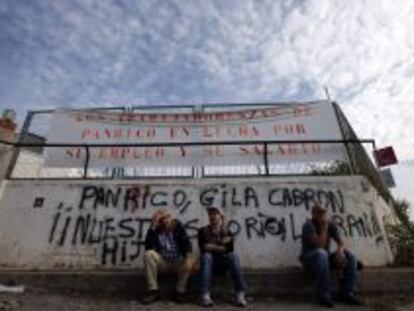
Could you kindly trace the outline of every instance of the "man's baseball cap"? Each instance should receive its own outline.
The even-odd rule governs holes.
[[[216,206],[211,206],[207,207],[206,211],[209,212],[216,211],[221,215],[223,215],[223,212],[221,208]]]

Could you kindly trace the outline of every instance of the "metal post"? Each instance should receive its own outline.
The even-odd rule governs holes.
[[[268,157],[268,143],[266,142],[264,142],[264,158],[265,174],[267,176],[269,176],[269,172]]]
[[[339,108],[336,102],[331,102],[331,104],[334,110],[338,125],[340,129],[342,135],[342,139],[344,140],[348,140],[350,138],[346,134],[343,127],[339,114]],[[356,170],[356,166],[355,161],[353,157],[353,155],[349,149],[349,145],[348,142],[345,142],[345,147],[347,154],[350,166],[350,171],[351,175],[354,175]]]
[[[376,155],[376,150],[377,150],[375,141],[373,141],[372,144],[373,150],[372,152],[375,164],[376,169],[380,169],[380,168]]]
[[[33,117],[34,113],[33,111],[28,111],[26,118],[23,125],[17,142],[20,143],[24,142],[25,139]],[[6,177],[7,179],[11,178],[12,174],[18,158],[20,150],[20,147],[15,147],[14,145],[14,149],[12,157],[7,170]]]
[[[331,100],[328,88],[326,87],[328,86],[324,86],[325,95],[326,95],[328,101],[331,102]]]
[[[86,179],[87,177],[87,175],[89,163],[90,156],[89,151],[89,147],[87,146],[85,146],[86,156],[85,160],[84,169],[83,179]]]

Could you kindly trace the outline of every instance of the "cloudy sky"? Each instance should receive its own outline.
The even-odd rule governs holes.
[[[398,196],[414,198],[409,183],[404,182],[414,171],[414,1],[400,0],[299,1],[211,0],[169,1],[80,0],[76,1],[18,0],[0,0],[0,108],[15,108],[20,123],[27,110],[57,107],[117,106],[241,102],[257,102],[325,99],[323,85],[328,87],[332,98],[338,102],[361,138],[374,138],[379,146],[393,144],[401,164],[395,169]]]

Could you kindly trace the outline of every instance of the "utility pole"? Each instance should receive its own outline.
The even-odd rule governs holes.
[[[328,88],[327,87],[327,86],[322,87],[324,88],[325,94],[328,101],[331,102],[331,100]]]

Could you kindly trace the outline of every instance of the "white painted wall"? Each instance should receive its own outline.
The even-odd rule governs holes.
[[[4,182],[4,190],[0,205],[0,267],[23,269],[72,269],[133,268],[142,267],[143,242],[152,212],[165,205],[174,215],[186,224],[190,235],[195,236],[196,228],[206,223],[205,205],[212,204],[223,206],[231,230],[237,233],[235,248],[241,259],[242,267],[255,269],[299,266],[300,238],[301,226],[310,213],[309,209],[315,196],[328,206],[331,216],[343,223],[344,232],[350,248],[369,266],[383,266],[392,260],[384,230],[383,220],[390,212],[389,208],[366,179],[360,176],[344,177],[310,177],[304,177],[183,180],[111,181],[81,181],[67,180],[57,181],[9,180]],[[136,191],[135,201],[126,199],[131,191]],[[75,230],[77,222],[89,220],[89,227],[82,223]],[[82,242],[82,227],[85,234]]]

